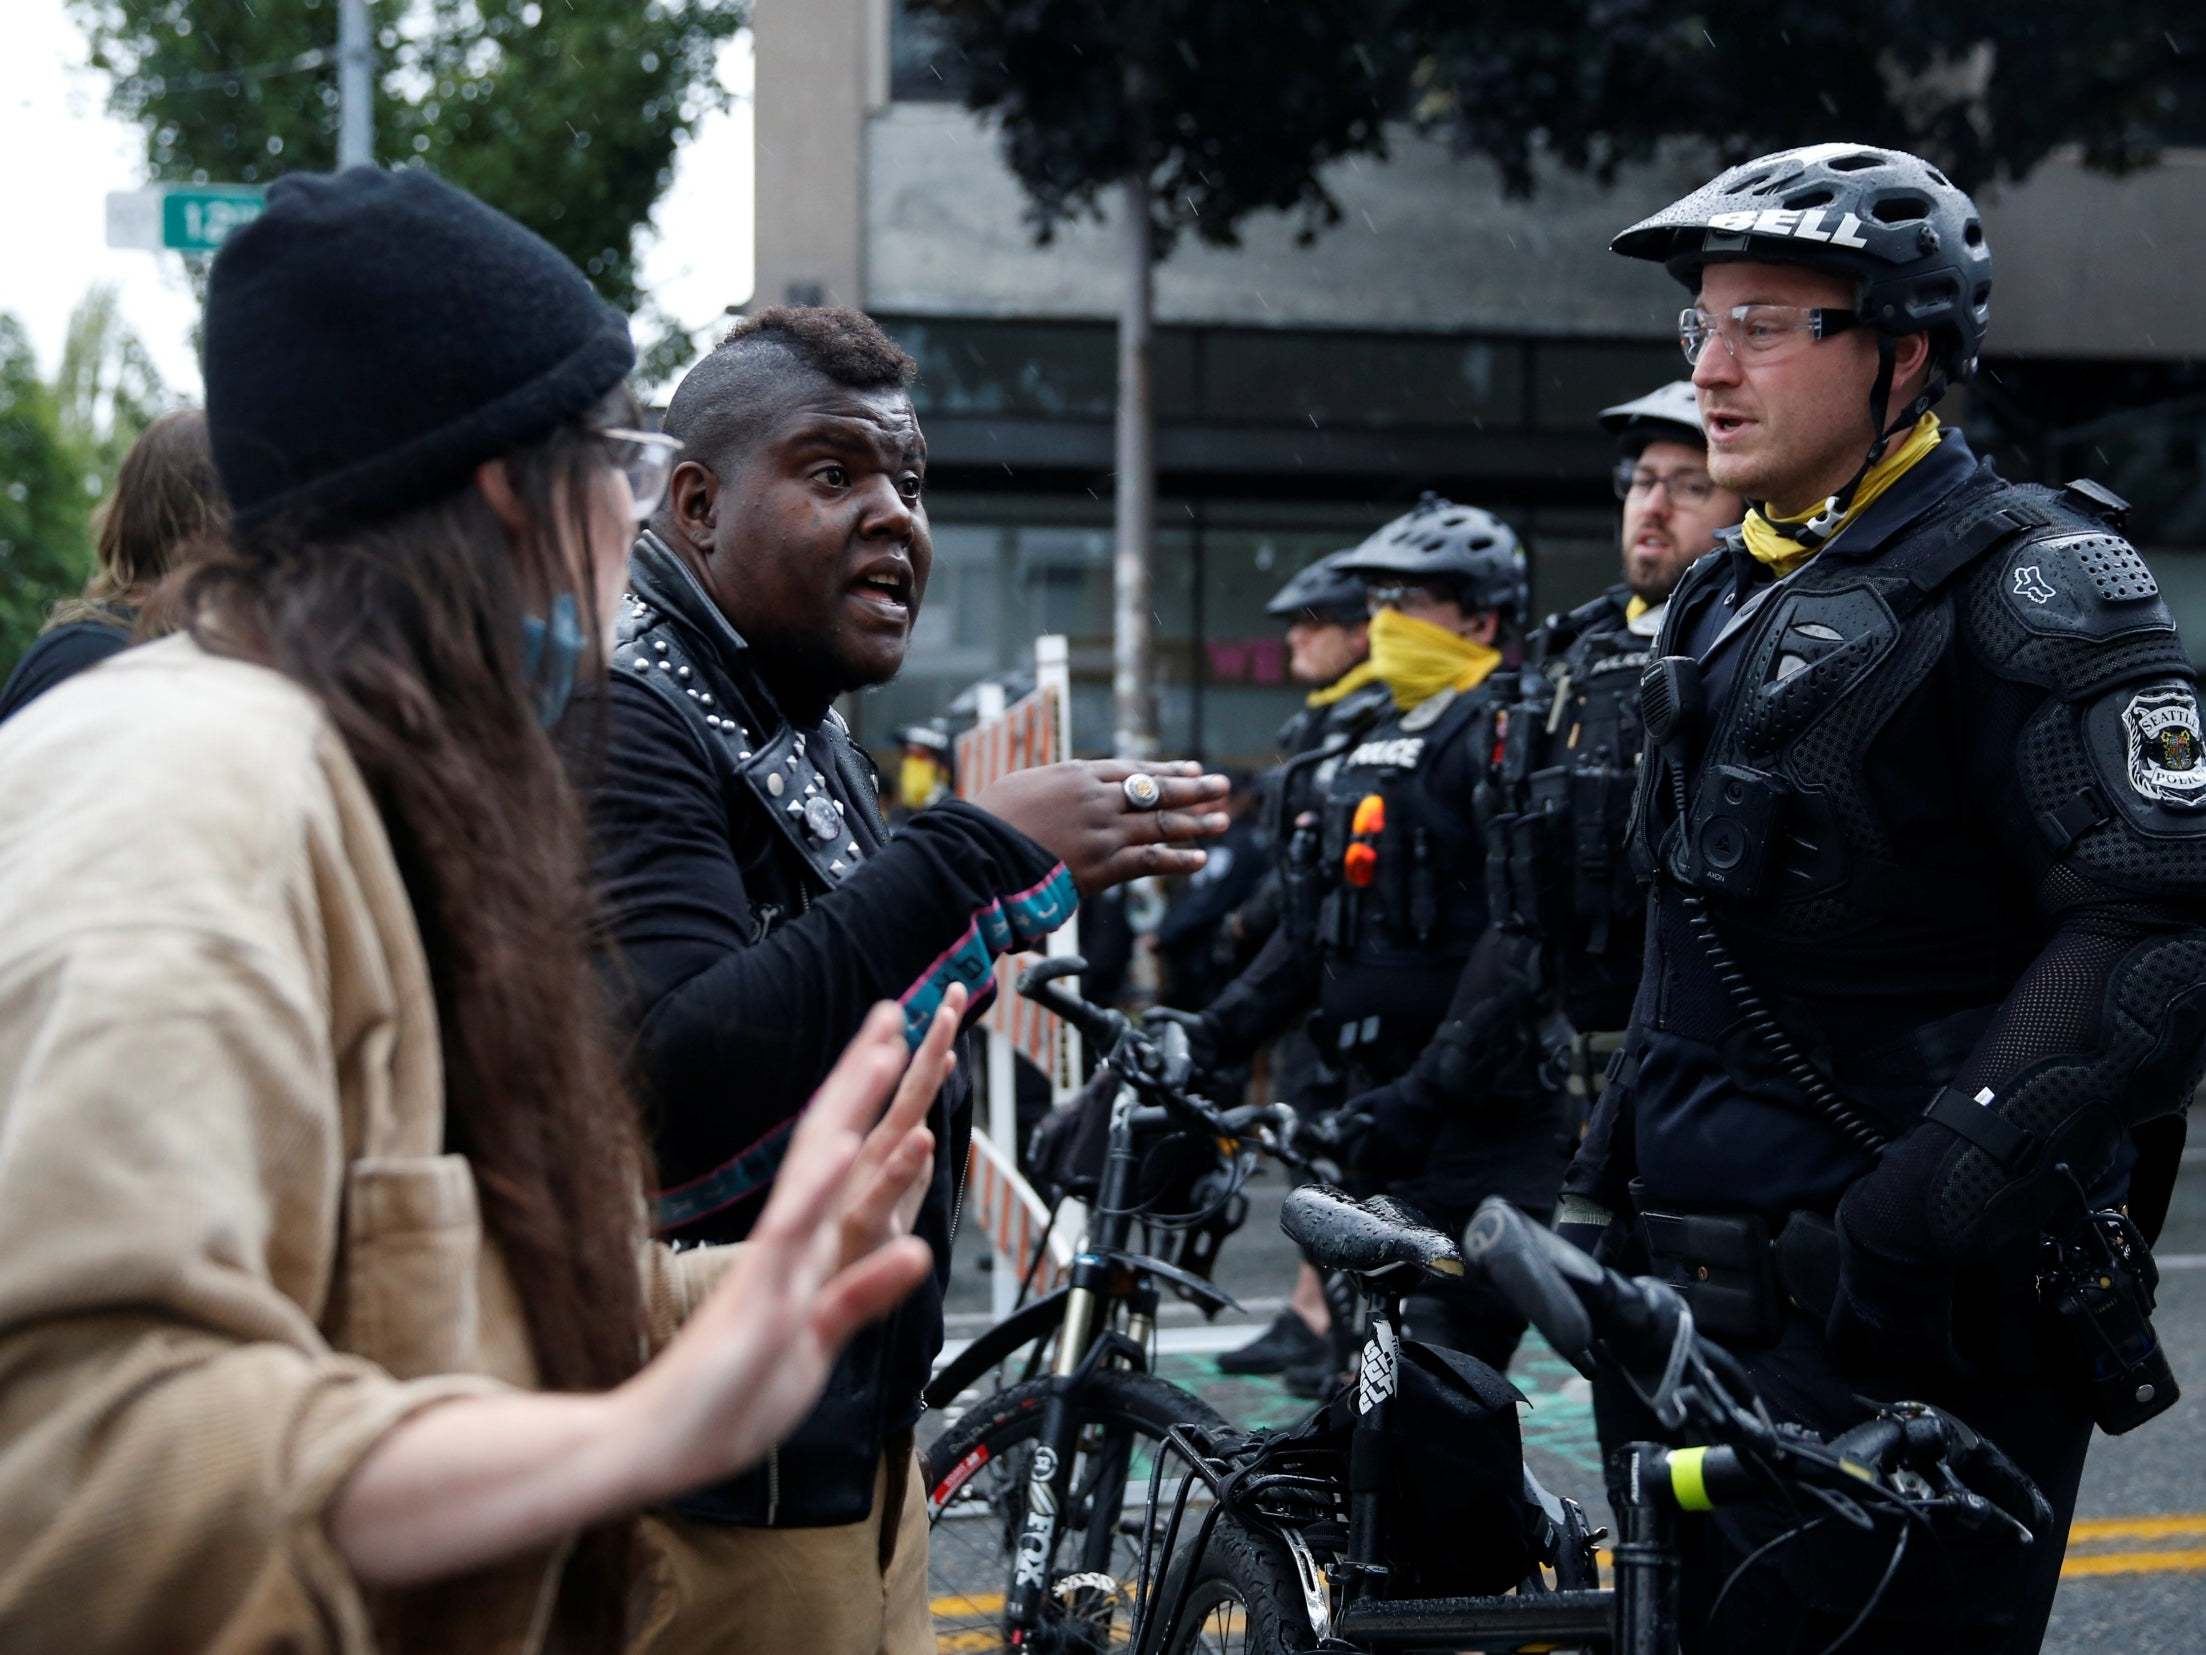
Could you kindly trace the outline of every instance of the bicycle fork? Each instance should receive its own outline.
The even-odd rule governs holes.
[[[1024,1520],[1014,1553],[1012,1579],[1004,1601],[1007,1642],[1017,1648],[1039,1624],[1065,1512],[1071,1501],[1081,1426],[1075,1397],[1092,1355],[1110,1287],[1110,1267],[1098,1249],[1085,1244],[1075,1260],[1041,1428],[1028,1470]],[[1114,1102],[1110,1142],[1096,1206],[1099,1234],[1092,1239],[1114,1248],[1121,1240],[1135,1166],[1129,1122],[1137,1101],[1131,1088],[1122,1086]],[[1089,1535],[1087,1567],[1100,1568],[1108,1559],[1111,1537],[1104,1510],[1107,1486],[1099,1481],[1089,1527],[1107,1532]],[[1118,1469],[1107,1464],[1098,1468],[1105,1476]]]

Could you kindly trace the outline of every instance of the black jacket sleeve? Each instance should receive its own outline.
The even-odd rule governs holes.
[[[1044,936],[1071,913],[1070,877],[1051,854],[990,814],[958,802],[923,811],[834,890],[799,902],[802,912],[776,914],[747,886],[736,849],[743,833],[772,831],[743,813],[756,807],[728,791],[680,714],[648,690],[616,678],[607,694],[604,750],[590,788],[590,826],[600,893],[615,950],[616,994],[627,1004],[637,1041],[634,1057],[658,1143],[661,1183],[669,1196],[689,1189],[690,1200],[661,1208],[662,1222],[679,1223],[764,1181],[771,1164],[743,1171],[742,1157],[766,1149],[777,1163],[779,1139],[874,1003],[899,1000],[916,1031],[954,980],[980,991],[997,953]],[[718,1175],[726,1188],[699,1188]]]

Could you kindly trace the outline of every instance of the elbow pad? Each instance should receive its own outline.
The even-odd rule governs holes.
[[[2120,1139],[2146,1121],[2183,1112],[2206,1064],[2206,930],[2192,929],[2149,937],[2130,946],[2104,971],[2094,1049],[2044,1057],[1999,1084],[1947,1087],[1932,1103],[1926,1117],[1957,1135],[1933,1185],[1930,1217],[1935,1248],[1947,1257],[1981,1256],[2035,1230],[2075,1197],[2063,1164],[2087,1187],[2106,1171]]]

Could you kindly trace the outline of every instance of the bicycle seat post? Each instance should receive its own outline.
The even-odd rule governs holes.
[[[1362,1279],[1368,1329],[1358,1365],[1355,1393],[1357,1418],[1350,1449],[1350,1558],[1375,1578],[1383,1574],[1380,1525],[1386,1474],[1386,1424],[1399,1373],[1401,1287],[1390,1280],[1392,1271]]]

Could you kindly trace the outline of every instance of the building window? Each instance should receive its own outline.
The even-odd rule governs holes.
[[[932,12],[914,12],[901,0],[890,0],[890,95],[893,101],[924,102],[961,101],[969,82],[963,57],[951,40],[947,24]]]

